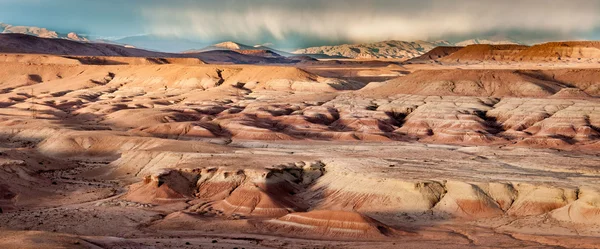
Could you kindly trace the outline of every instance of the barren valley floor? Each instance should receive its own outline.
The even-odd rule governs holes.
[[[351,65],[208,65],[195,60],[175,60],[165,64],[141,59],[111,57],[117,64],[80,57],[4,54],[0,63],[0,226],[1,248],[399,248],[597,248],[600,243],[600,97],[600,71],[591,64],[516,68],[498,63],[494,68],[479,69],[474,66],[408,65],[358,62]]]

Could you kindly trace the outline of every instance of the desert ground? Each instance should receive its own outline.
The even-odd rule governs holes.
[[[0,57],[0,248],[600,248],[600,53],[596,43],[546,44],[534,47],[475,45],[462,48],[440,48],[410,61],[378,60],[345,60],[279,59],[225,52],[209,52],[197,58],[172,57],[65,55],[7,52]]]

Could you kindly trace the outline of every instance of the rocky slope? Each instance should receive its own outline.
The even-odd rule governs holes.
[[[440,59],[448,56],[454,53],[463,49],[465,47],[455,46],[438,46],[430,51],[418,57],[410,59],[405,63],[430,63],[435,62]]]

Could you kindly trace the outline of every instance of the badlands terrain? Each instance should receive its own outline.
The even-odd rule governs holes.
[[[566,42],[535,45],[472,45],[465,47],[439,47],[407,61],[317,60],[307,50],[304,55],[282,55],[267,49],[226,43],[227,49],[210,49],[180,54],[159,53],[109,44],[81,43],[65,39],[45,39],[18,34],[0,35],[0,202],[0,248],[560,248],[599,248],[600,240],[600,44],[593,42]]]

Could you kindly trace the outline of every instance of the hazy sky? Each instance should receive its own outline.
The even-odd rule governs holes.
[[[75,31],[96,38],[116,39],[129,36],[152,35],[153,39],[164,37],[168,39],[183,38],[191,41],[209,43],[217,41],[234,40],[251,44],[271,43],[280,48],[289,48],[323,44],[378,41],[391,39],[406,40],[431,40],[444,39],[457,40],[481,36],[502,35],[529,42],[563,39],[598,39],[600,35],[600,1],[593,0],[369,0],[150,0],[0,0],[0,22],[18,25],[40,26],[63,32]]]

